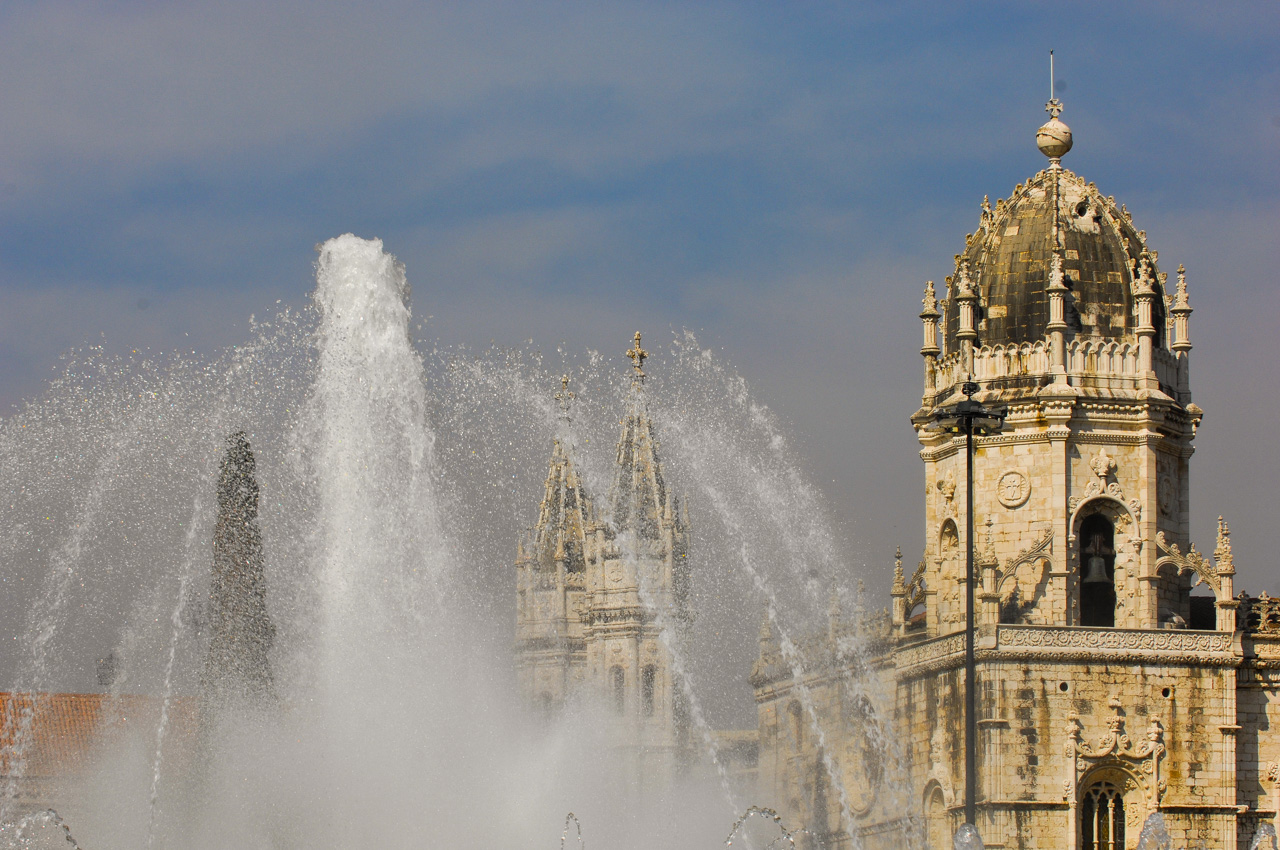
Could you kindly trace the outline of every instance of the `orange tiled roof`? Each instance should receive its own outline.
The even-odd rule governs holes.
[[[109,733],[139,727],[154,728],[159,719],[161,700],[151,696],[66,693],[0,693],[0,775],[8,775],[14,767],[13,744],[19,733],[25,740],[25,764],[22,770],[24,776],[29,778],[62,776],[77,772],[85,767],[96,745]],[[170,728],[182,741],[190,741],[195,728],[195,704],[189,697],[179,697],[172,701],[170,707]]]

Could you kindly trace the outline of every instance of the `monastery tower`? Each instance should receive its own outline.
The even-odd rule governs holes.
[[[910,418],[920,441],[926,490],[924,558],[911,578],[895,565],[891,611],[882,634],[874,620],[865,622],[871,672],[832,653],[800,683],[781,662],[777,641],[764,634],[753,678],[759,717],[759,797],[832,847],[895,848],[913,831],[928,848],[945,848],[964,817],[966,751],[976,756],[976,824],[988,848],[1133,850],[1146,817],[1161,811],[1177,846],[1246,847],[1260,824],[1280,812],[1280,689],[1280,603],[1233,592],[1235,570],[1226,525],[1221,519],[1211,560],[1190,544],[1189,461],[1202,412],[1190,399],[1187,277],[1181,265],[1171,281],[1125,207],[1061,165],[1073,142],[1055,98],[1036,141],[1049,163],[1005,200],[982,203],[978,229],[967,237],[941,292],[926,283],[923,304],[924,391],[920,409]],[[977,738],[965,741],[966,439],[934,426],[944,408],[969,398],[1007,413],[1002,429],[973,439]],[[851,718],[842,682],[868,674],[880,680],[881,703]],[[825,735],[825,762],[799,708],[807,698]],[[893,726],[891,747],[864,746],[883,723]],[[842,780],[847,812],[834,810],[834,782]],[[897,788],[879,784],[896,773],[906,780]]]
[[[654,423],[649,415],[645,393],[644,352],[638,332],[628,353],[633,363],[631,383],[617,448],[615,472],[606,515],[600,516],[584,489],[575,466],[567,411],[570,395],[564,386],[559,397],[566,412],[553,451],[538,522],[518,554],[517,666],[521,687],[528,701],[551,712],[578,695],[606,709],[616,724],[619,756],[639,784],[662,788],[688,761],[687,710],[663,635],[680,640],[691,619],[689,609],[688,518],[665,482]]]

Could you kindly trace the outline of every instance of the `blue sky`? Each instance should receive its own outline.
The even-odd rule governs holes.
[[[307,301],[316,243],[345,231],[379,238],[408,266],[417,316],[431,316],[425,334],[448,343],[591,347],[619,357],[637,326],[656,342],[687,326],[740,370],[759,397],[783,417],[863,559],[887,566],[895,544],[913,558],[923,539],[917,446],[906,418],[919,405],[919,300],[924,279],[942,280],[977,219],[982,196],[1003,197],[1045,163],[1033,144],[1048,93],[1047,52],[1052,46],[1075,147],[1064,163],[1127,205],[1168,271],[1186,264],[1192,295],[1193,393],[1207,413],[1193,466],[1193,537],[1209,550],[1217,514],[1232,520],[1241,588],[1280,590],[1280,569],[1262,548],[1277,516],[1270,490],[1280,475],[1280,455],[1262,435],[1280,416],[1273,348],[1280,224],[1280,8],[1272,3],[1049,4],[597,3],[13,3],[0,8],[0,410],[39,394],[66,348],[105,339],[107,346],[211,349],[246,339],[248,316]]]

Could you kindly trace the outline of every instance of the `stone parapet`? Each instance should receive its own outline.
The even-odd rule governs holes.
[[[1231,632],[1159,629],[1155,630],[1049,626],[1003,625],[997,628],[995,649],[979,654],[993,656],[1001,660],[1020,658],[1055,661],[1123,663],[1174,664],[1196,666],[1237,666],[1243,657]]]
[[[1001,625],[996,628],[994,642],[979,632],[976,655],[979,663],[1024,660],[1049,662],[1168,665],[1172,664],[1205,667],[1234,667],[1241,663],[1243,654],[1234,634],[1226,632],[1161,629],[1157,630],[1023,625]],[[899,675],[916,676],[956,667],[962,663],[965,644],[965,633],[958,632],[905,646],[892,656]]]

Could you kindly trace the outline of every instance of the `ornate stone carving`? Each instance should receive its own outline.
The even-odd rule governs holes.
[[[1110,456],[1106,452],[1105,448],[1100,448],[1090,462],[1090,467],[1104,485],[1108,476],[1117,469],[1116,461]]]
[[[1017,508],[1026,502],[1029,497],[1031,489],[1028,479],[1020,470],[1010,469],[1002,474],[997,484],[997,497],[1001,504],[1008,508]]]
[[[943,498],[941,513],[945,516],[954,516],[956,512],[956,508],[954,500],[957,487],[956,479],[953,470],[948,470],[943,478],[936,482],[936,487]]]
[[[1197,577],[1197,584],[1203,582],[1213,590],[1216,596],[1221,592],[1221,581],[1212,564],[1201,555],[1192,543],[1185,556],[1176,544],[1168,542],[1164,532],[1157,532],[1156,539],[1158,552],[1163,554],[1156,561],[1157,570],[1167,565],[1174,566],[1180,576],[1192,571]]]
[[[1242,591],[1237,598],[1239,605],[1239,625],[1245,632],[1275,634],[1280,632],[1280,599],[1271,597],[1264,591],[1257,597],[1251,597]]]
[[[1092,745],[1084,739],[1082,723],[1077,715],[1072,715],[1068,722],[1068,734],[1064,754],[1075,769],[1063,784],[1068,799],[1073,797],[1080,778],[1093,767],[1111,764],[1122,768],[1127,774],[1136,778],[1146,797],[1149,809],[1155,810],[1167,788],[1167,781],[1160,776],[1160,762],[1167,750],[1163,742],[1163,725],[1156,716],[1150,717],[1145,738],[1135,745],[1125,730],[1125,716],[1119,699],[1113,696],[1109,703],[1114,715],[1107,720],[1107,730]]]
[[[1232,635],[1216,632],[1192,631],[1030,626],[999,626],[998,647],[1042,647],[1047,649],[1132,650],[1152,652],[1173,652],[1199,655],[1230,652],[1232,647]]]
[[[925,581],[926,562],[921,560],[910,581],[905,586],[905,599],[904,616],[909,620],[913,610],[916,606],[925,602],[925,594],[927,589]]]
[[[896,665],[899,669],[912,667],[924,663],[943,659],[963,653],[965,645],[965,633],[956,633],[941,638],[937,638],[899,651],[894,658]]]

